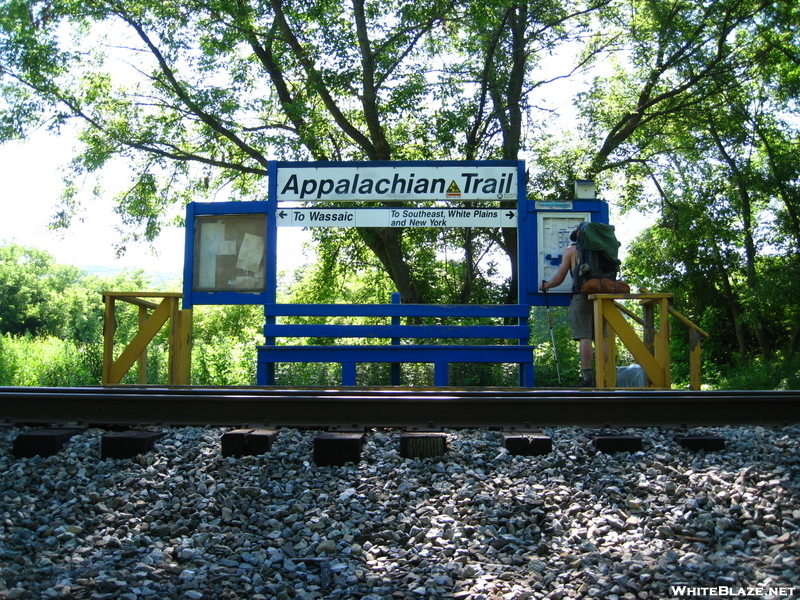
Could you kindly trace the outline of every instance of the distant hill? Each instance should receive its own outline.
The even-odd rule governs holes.
[[[179,271],[175,272],[169,271],[151,271],[143,268],[144,274],[151,280],[153,287],[159,287],[174,282],[178,282],[180,288],[183,278],[183,273]],[[85,265],[78,268],[88,273],[100,277],[112,277],[125,270],[135,270],[128,267],[115,267],[99,265]]]

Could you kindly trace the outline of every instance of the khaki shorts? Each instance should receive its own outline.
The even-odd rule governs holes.
[[[594,339],[594,302],[589,300],[587,296],[583,294],[573,294],[569,309],[570,322],[572,335],[575,340],[586,339]]]

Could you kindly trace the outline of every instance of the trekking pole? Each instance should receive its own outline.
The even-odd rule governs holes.
[[[559,384],[562,382],[560,373],[560,369],[558,361],[557,351],[555,341],[554,332],[551,314],[548,296],[547,295],[547,289],[542,289],[544,296],[549,326],[554,359],[556,367]],[[542,280],[542,284],[544,284],[546,280]]]

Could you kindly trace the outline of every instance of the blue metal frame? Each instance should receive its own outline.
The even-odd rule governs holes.
[[[591,221],[609,224],[609,213],[608,204],[601,200],[572,200],[570,210],[562,208],[536,208],[534,201],[526,200],[525,206],[528,213],[525,222],[525,236],[530,243],[523,243],[521,239],[519,247],[520,259],[519,281],[525,280],[526,296],[520,295],[520,303],[525,303],[531,306],[545,306],[544,294],[539,291],[539,283],[542,279],[538,266],[537,256],[539,245],[537,222],[537,213],[555,213],[578,212],[589,213]],[[550,306],[568,306],[572,297],[568,294],[550,292],[547,299]],[[518,213],[518,219],[521,219],[522,207]],[[522,261],[523,253],[525,257],[525,267]],[[520,229],[519,234],[522,239],[523,233]]]
[[[457,345],[384,345],[336,346],[263,346],[258,349],[258,381],[268,381],[275,364],[283,362],[312,363],[338,363],[342,365],[342,385],[349,386],[356,385],[356,364],[374,362],[395,364],[402,363],[434,363],[434,386],[449,386],[448,366],[452,363],[500,363],[519,364],[521,368],[521,387],[533,387],[532,347],[498,345],[481,347]],[[258,385],[272,385],[267,382]]]
[[[265,304],[265,314],[273,320],[278,316],[378,316],[391,318],[391,325],[319,325],[267,324],[264,331],[269,343],[258,350],[258,381],[260,385],[275,385],[275,365],[284,362],[337,362],[342,364],[342,385],[356,385],[355,363],[374,362],[391,363],[391,385],[400,385],[399,363],[414,362],[435,363],[435,386],[448,386],[449,363],[460,362],[483,363],[517,363],[520,368],[520,386],[533,387],[532,348],[528,345],[530,332],[527,322],[529,307],[525,305],[436,305],[400,304],[400,293],[393,293],[392,304],[369,305]],[[312,337],[389,339],[390,345],[341,346],[275,346],[275,337]],[[519,325],[400,325],[400,317],[445,317],[452,318],[475,317],[517,318]],[[401,343],[403,338],[479,338],[517,340],[516,345],[409,345]]]
[[[247,293],[230,291],[218,292],[210,292],[194,291],[193,287],[195,266],[194,262],[196,229],[195,224],[196,217],[215,215],[262,215],[267,214],[267,228],[266,235],[269,257],[269,245],[274,235],[269,233],[269,203],[265,201],[244,202],[189,203],[187,207],[185,227],[185,252],[183,294],[183,308],[187,309],[197,305],[265,304],[270,298],[269,287],[275,287],[275,275],[269,273],[269,260],[266,273],[267,291],[259,293]],[[274,303],[274,291],[271,297]]]

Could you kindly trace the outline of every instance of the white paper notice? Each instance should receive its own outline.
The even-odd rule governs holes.
[[[217,250],[217,255],[236,255],[236,244],[235,240],[219,240]]]
[[[247,233],[244,236],[239,252],[237,260],[237,267],[247,272],[257,272],[262,261],[265,249],[265,238]]]
[[[555,275],[560,266],[564,250],[572,244],[569,237],[574,228],[583,221],[587,221],[590,217],[589,213],[579,213],[539,212],[538,217],[538,242],[539,280],[549,280]],[[568,277],[560,285],[551,289],[551,291],[561,293],[569,293],[572,288],[572,279]]]
[[[220,242],[224,239],[225,231],[225,226],[224,222],[202,222],[200,230],[200,237],[198,263],[197,267],[198,271],[198,284],[201,289],[215,288],[216,284],[216,259]]]
[[[255,277],[251,276],[239,276],[234,279],[231,284],[234,289],[249,290],[255,289],[256,287]]]

